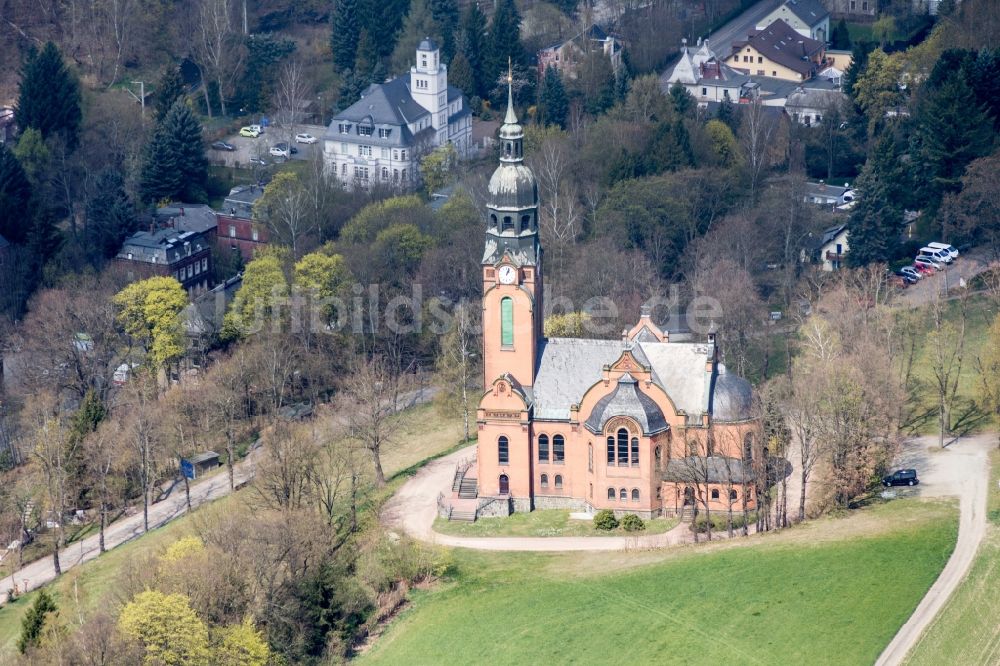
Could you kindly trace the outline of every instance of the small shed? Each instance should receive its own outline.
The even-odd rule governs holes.
[[[190,457],[181,459],[180,464],[180,469],[182,474],[189,479],[194,480],[200,475],[217,467],[220,466],[220,458],[219,454],[213,451],[207,451]]]

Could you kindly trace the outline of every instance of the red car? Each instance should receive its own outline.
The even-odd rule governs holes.
[[[930,275],[936,273],[937,269],[932,266],[928,264],[918,263],[913,264],[913,268],[923,275]]]

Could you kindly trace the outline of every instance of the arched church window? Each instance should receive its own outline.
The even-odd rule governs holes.
[[[614,488],[608,488],[607,492],[607,496],[608,500],[615,500],[616,496],[616,492]]]
[[[564,461],[564,439],[562,435],[556,435],[553,437],[552,446],[553,462],[559,463]]]
[[[712,489],[711,492],[711,499],[714,500],[718,500],[719,498],[719,490],[717,489]]]
[[[639,440],[636,436],[631,439],[631,464],[635,466],[639,465]]]
[[[548,486],[548,478],[547,474],[541,474],[540,480],[540,484],[541,488],[547,488]]]
[[[491,227],[496,228],[498,223],[498,219],[496,214],[491,214],[490,217]]]
[[[607,465],[615,465],[615,438],[612,436],[607,436]]]
[[[529,230],[530,226],[530,222],[531,220],[530,215],[522,215],[520,227],[520,231],[524,232]]]
[[[511,157],[513,154],[513,143],[508,141],[505,145],[505,153],[507,157]]]
[[[640,492],[638,488],[633,488],[631,492],[631,498],[633,502],[638,502],[640,499]]]
[[[628,492],[626,488],[621,488],[619,492],[619,497],[620,501],[624,502],[628,500]]]
[[[618,430],[617,435],[617,461],[619,466],[627,466],[629,463],[629,432],[623,428]]]
[[[561,475],[555,475],[554,479],[554,483],[555,489],[562,489],[563,485],[563,479]]]
[[[588,442],[588,471],[593,472],[593,444]]]
[[[655,467],[658,472],[662,469],[662,450],[660,446],[657,446],[654,451]]]
[[[738,496],[737,490],[733,489],[732,488],[729,492],[729,496],[730,500],[735,500],[739,497]]]
[[[743,457],[744,461],[751,461],[753,457],[753,434],[748,432],[744,437],[743,452]]]
[[[549,458],[549,439],[547,435],[543,434],[538,436],[538,460],[541,462],[548,462]]]
[[[513,346],[514,339],[513,334],[513,300],[509,297],[505,297],[501,299],[501,344],[504,346]]]
[[[509,464],[509,439],[505,436],[500,436],[498,440],[498,460],[499,464]]]
[[[503,223],[502,230],[505,231],[514,229],[514,225],[513,220],[511,216],[505,216],[503,219]]]

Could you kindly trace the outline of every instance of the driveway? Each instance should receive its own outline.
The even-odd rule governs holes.
[[[620,537],[460,537],[441,534],[433,530],[433,523],[437,515],[437,497],[439,493],[450,488],[457,461],[471,457],[476,453],[473,445],[434,461],[425,466],[398,491],[383,509],[382,520],[388,526],[423,541],[440,545],[492,551],[523,551],[544,552],[567,551],[615,551],[658,548],[692,542],[693,538],[688,525],[683,523],[663,534]],[[713,539],[725,539],[725,534],[715,533]]]
[[[276,143],[289,141],[289,135],[279,127],[270,126],[257,138],[242,137],[237,134],[223,139],[235,147],[236,151],[231,152],[208,149],[208,157],[211,163],[238,168],[247,166],[251,158],[263,159],[270,164],[279,159],[269,155],[269,149]],[[293,134],[292,143],[298,150],[298,154],[291,155],[291,160],[308,160],[322,152],[322,140],[327,128],[323,126],[305,125],[295,125],[294,134],[309,133],[319,140],[313,144],[295,144]]]
[[[964,578],[973,561],[986,530],[986,504],[988,488],[988,464],[987,453],[996,443],[995,433],[959,439],[943,450],[939,448],[935,437],[921,437],[908,441],[897,461],[898,468],[916,468],[922,483],[913,489],[907,488],[900,493],[928,497],[959,496],[960,518],[958,539],[953,553],[939,576],[910,617],[876,661],[876,666],[892,666],[900,664]]]

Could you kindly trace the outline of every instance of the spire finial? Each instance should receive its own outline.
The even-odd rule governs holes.
[[[508,62],[508,74],[507,78],[508,88],[508,104],[504,123],[512,125],[518,122],[514,111],[512,95],[512,82],[513,78],[512,73],[512,60],[509,55]]]

